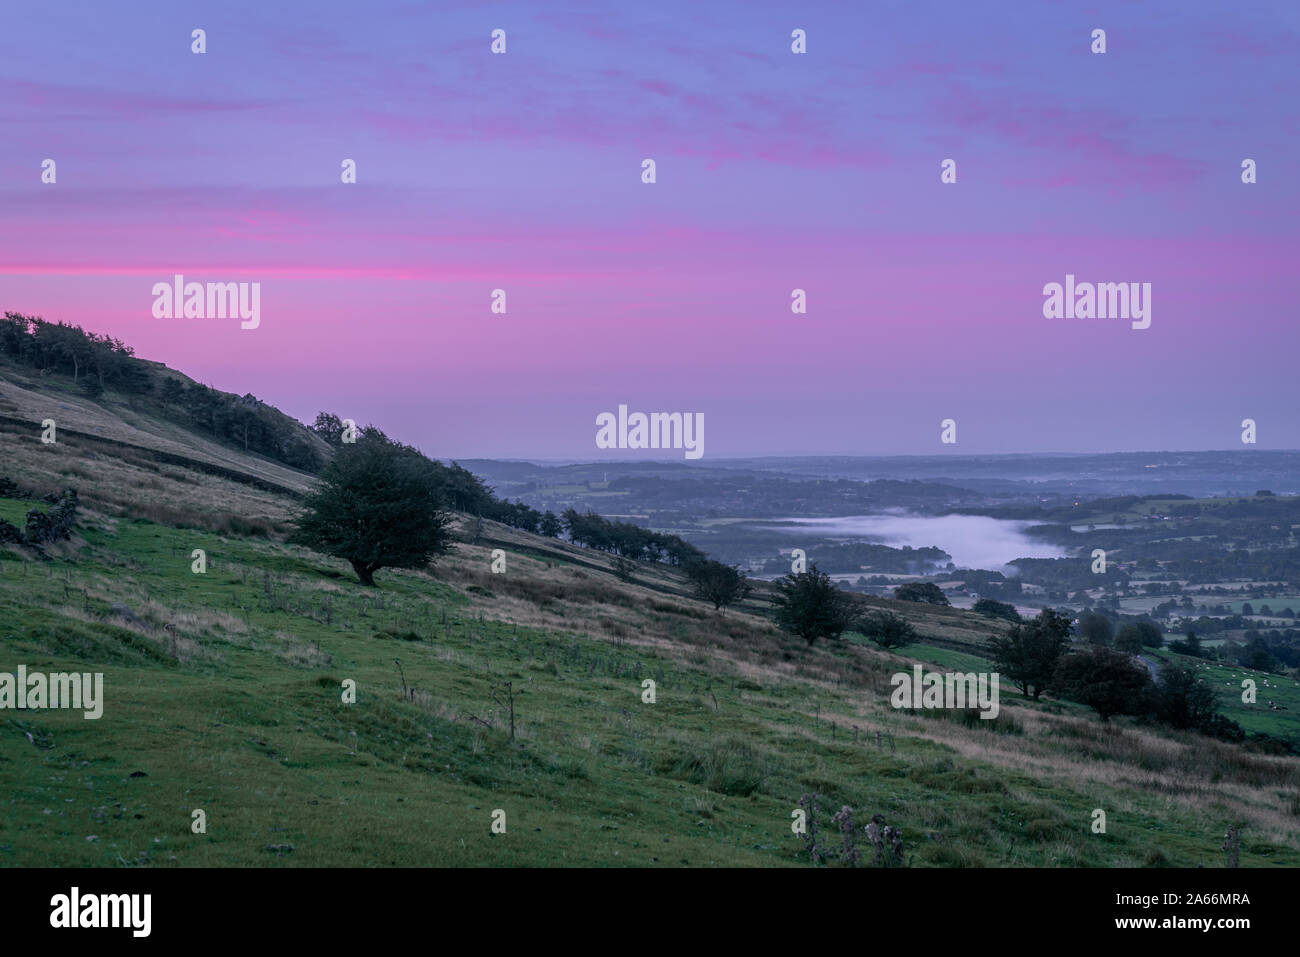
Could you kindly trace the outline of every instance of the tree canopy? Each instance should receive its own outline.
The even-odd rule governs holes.
[[[1204,730],[1212,728],[1218,711],[1217,696],[1209,684],[1197,675],[1192,668],[1172,665],[1166,665],[1161,671],[1157,683],[1156,703],[1157,713],[1160,719],[1174,728]]]
[[[990,639],[990,652],[998,672],[1022,691],[1036,700],[1051,683],[1059,661],[1068,646],[1071,627],[1070,619],[1050,609],[1044,608],[1038,617],[1029,621],[1012,625],[1004,635]]]
[[[893,596],[898,600],[918,602],[947,606],[950,602],[939,587],[932,583],[909,583],[895,587]]]
[[[714,560],[696,561],[687,566],[686,572],[698,597],[713,603],[715,610],[741,601],[751,593],[751,586],[743,574],[736,568]]]
[[[881,647],[889,649],[905,646],[916,639],[915,629],[906,619],[887,611],[869,613],[856,621],[854,628],[860,633]]]
[[[364,585],[374,585],[374,573],[382,568],[418,568],[427,566],[436,556],[449,550],[448,517],[443,508],[437,466],[417,450],[393,441],[376,428],[362,430],[355,444],[344,445],[321,473],[319,484],[307,495],[291,541],[348,561]]]
[[[810,645],[820,638],[838,638],[851,622],[851,608],[846,593],[836,587],[828,574],[818,571],[815,562],[805,572],[789,574],[776,582],[777,594],[771,599],[776,607],[775,618],[779,627],[802,638]]]
[[[980,614],[990,617],[1001,618],[1013,622],[1021,622],[1021,617],[1013,604],[1001,602],[990,598],[980,598],[974,604],[972,610]]]
[[[1062,656],[1052,680],[1052,689],[1063,697],[1086,705],[1096,711],[1103,722],[1116,714],[1134,715],[1146,713],[1150,709],[1153,684],[1146,668],[1126,653],[1101,645],[1091,644],[1081,650]]]
[[[1087,611],[1080,618],[1077,632],[1088,642],[1099,645],[1109,645],[1113,639],[1114,627],[1110,619],[1104,615],[1094,611]]]

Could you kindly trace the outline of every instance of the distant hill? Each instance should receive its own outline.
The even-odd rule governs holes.
[[[187,446],[195,446],[201,459],[219,467],[249,466],[254,477],[300,491],[304,481],[281,472],[269,474],[251,462],[255,457],[300,473],[314,473],[331,457],[330,447],[308,427],[250,394],[227,393],[199,383],[161,363],[136,358],[131,348],[118,340],[86,332],[76,327],[10,312],[0,322],[0,414],[19,423],[54,418],[66,431],[177,455]]]
[[[125,347],[92,342],[90,348],[110,351],[113,363],[101,389],[97,369],[83,357],[76,374],[54,358],[45,366],[37,346],[42,327],[29,324],[24,334],[11,313],[0,325],[0,471],[43,495],[73,485],[90,508],[193,527],[229,530],[235,528],[270,530],[284,527],[288,502],[306,492],[314,472],[333,452],[312,430],[271,406],[251,398],[211,389],[160,363],[134,358]],[[54,420],[54,444],[40,441],[45,421]],[[214,432],[212,415],[230,409],[230,414],[216,420],[220,427]],[[249,426],[249,448],[243,446],[244,425]],[[89,376],[97,388],[83,388]],[[196,419],[206,409],[207,419]]]

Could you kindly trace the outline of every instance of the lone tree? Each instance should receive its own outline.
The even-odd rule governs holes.
[[[1079,635],[1092,644],[1106,646],[1110,645],[1113,639],[1114,631],[1113,625],[1109,618],[1096,612],[1090,611],[1081,616],[1077,630]]]
[[[741,601],[751,593],[751,586],[743,574],[736,568],[714,560],[691,563],[687,568],[687,574],[698,597],[713,603],[715,611]]]
[[[1117,632],[1115,638],[1115,647],[1121,650],[1137,653],[1145,647],[1160,648],[1164,642],[1162,631],[1150,620],[1140,620],[1124,624]]]
[[[558,537],[564,529],[559,518],[553,512],[548,510],[544,514],[539,524],[539,533],[546,537]]]
[[[1052,681],[1052,689],[1064,697],[1091,707],[1105,723],[1115,714],[1132,715],[1147,713],[1152,704],[1153,684],[1146,668],[1125,653],[1100,645],[1089,645],[1084,649],[1062,657]]]
[[[1051,682],[1059,662],[1069,643],[1071,620],[1045,607],[1038,617],[1027,622],[1012,625],[1004,635],[990,639],[990,653],[998,672],[1009,680],[1025,694],[1037,700]]]
[[[894,597],[898,600],[918,602],[947,606],[951,603],[939,587],[932,583],[909,583],[898,586],[894,589]]]
[[[1114,640],[1114,648],[1132,654],[1139,654],[1143,649],[1141,632],[1134,624],[1124,624],[1117,630]]]
[[[891,649],[905,646],[916,639],[915,628],[905,619],[886,610],[865,615],[856,622],[855,629],[882,648]]]
[[[1019,622],[1023,620],[1013,604],[1001,602],[990,598],[980,598],[974,603],[972,611],[990,617],[1001,618],[1013,622]]]
[[[777,594],[771,599],[776,606],[775,618],[779,628],[803,638],[810,646],[819,638],[838,638],[850,624],[851,612],[847,595],[836,587],[828,574],[819,572],[815,563],[805,572],[789,574],[776,582]]]
[[[1218,711],[1217,697],[1213,688],[1190,668],[1170,665],[1166,665],[1162,670],[1157,681],[1156,700],[1157,715],[1163,722],[1175,728],[1202,730],[1213,727]]]
[[[1160,648],[1165,644],[1162,630],[1153,622],[1148,619],[1144,619],[1136,622],[1134,626],[1140,633],[1142,646]]]
[[[362,585],[374,586],[374,573],[381,568],[418,568],[427,566],[435,556],[449,551],[449,517],[440,504],[437,466],[416,449],[390,440],[378,428],[365,428],[354,444],[344,445],[321,473],[319,485],[308,494],[290,541],[350,562]]]
[[[318,435],[329,444],[336,448],[342,448],[344,444],[342,440],[345,430],[343,422],[338,416],[328,412],[320,411],[317,416],[311,428]]]

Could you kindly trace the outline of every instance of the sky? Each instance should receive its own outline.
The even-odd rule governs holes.
[[[706,459],[769,454],[965,454],[1242,448],[1242,419],[1256,420],[1257,448],[1300,448],[1300,5],[1292,0],[980,4],[949,2],[368,3],[134,2],[0,4],[0,308],[116,335],[149,357],[223,390],[254,395],[309,423],[321,409],[370,424],[439,458],[676,459],[683,453],[596,448],[596,416],[619,409],[703,415]],[[1044,318],[1044,285],[1076,281],[1151,283],[1150,328],[1115,319]],[[153,285],[186,281],[260,283],[260,325],[250,330],[234,319],[155,317]],[[356,183],[342,183],[343,160],[356,161]],[[792,312],[793,290],[805,290],[807,313]],[[956,443],[943,443],[942,420],[954,419]],[[1256,183],[1241,182],[1246,158],[1256,161]],[[956,161],[956,183],[940,181],[946,159]],[[505,290],[505,314],[491,311],[494,289]],[[642,160],[655,160],[655,183],[643,183]],[[793,30],[805,31],[806,53],[793,53]],[[193,53],[193,30],[205,30],[205,53]],[[491,52],[496,29],[505,31],[506,53]],[[1105,53],[1092,53],[1095,29],[1105,30]],[[42,182],[44,160],[55,160],[55,182]]]

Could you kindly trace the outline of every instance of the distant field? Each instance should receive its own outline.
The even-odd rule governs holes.
[[[1233,614],[1242,614],[1244,604],[1250,604],[1257,616],[1261,605],[1267,605],[1274,614],[1269,617],[1278,618],[1276,613],[1286,608],[1290,608],[1300,615],[1300,595],[1286,595],[1275,598],[1259,598],[1244,600],[1222,601],[1212,597],[1206,598],[1195,598],[1198,605],[1204,603],[1212,605],[1217,604],[1222,604],[1229,608]]]
[[[537,494],[543,498],[552,498],[579,495],[604,498],[615,497],[624,497],[628,493],[620,491],[612,491],[599,487],[599,483],[591,488],[584,484],[561,485],[551,486],[541,490]]]
[[[1215,662],[1208,662],[1175,654],[1162,650],[1151,655],[1162,663],[1175,663],[1195,669],[1217,691],[1223,713],[1249,731],[1258,731],[1285,737],[1296,735],[1300,718],[1300,685],[1293,679]],[[1247,678],[1255,680],[1257,703],[1253,705],[1244,704],[1240,698],[1243,692],[1242,681]],[[1289,710],[1275,711],[1268,707],[1269,700]]]
[[[1155,606],[1167,600],[1169,596],[1149,596],[1151,597],[1127,598],[1120,599],[1120,610],[1127,614],[1149,614]]]

